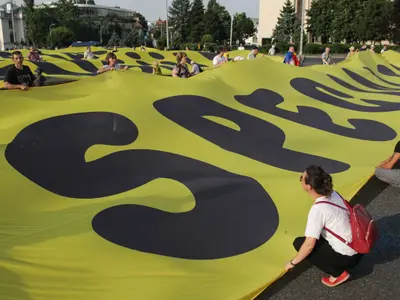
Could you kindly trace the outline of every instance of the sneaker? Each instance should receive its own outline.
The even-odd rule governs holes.
[[[335,287],[345,282],[350,278],[350,274],[346,271],[344,271],[340,276],[333,281],[330,280],[330,277],[323,277],[322,279],[322,283],[327,286],[330,287]]]

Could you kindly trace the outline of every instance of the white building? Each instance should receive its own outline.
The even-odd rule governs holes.
[[[259,0],[259,21],[258,40],[258,44],[261,45],[264,38],[271,38],[280,14],[280,10],[282,9],[284,4],[286,0]],[[293,3],[296,10],[297,15],[300,20],[301,17],[301,6],[302,0],[292,0],[292,4]],[[313,0],[304,0],[305,10],[308,10],[311,6]]]
[[[245,44],[248,45],[257,45],[259,44],[258,37],[259,23],[259,19],[257,18],[252,18],[252,20],[257,31],[256,32],[254,35],[255,36],[249,37],[249,38],[245,40]]]
[[[21,7],[14,4],[11,5],[10,1],[0,5],[0,50],[2,51],[13,48],[17,44],[21,44],[21,42],[26,42],[26,31],[22,15],[22,11]]]

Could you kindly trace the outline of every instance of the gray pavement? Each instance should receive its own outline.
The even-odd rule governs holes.
[[[373,300],[400,299],[400,287],[399,283],[400,277],[400,188],[388,187],[374,177],[360,193],[354,198],[355,202],[366,203],[373,199],[367,206],[368,210],[377,221],[381,232],[381,239],[371,254],[365,256],[358,267],[351,272],[352,280],[335,288],[324,287],[321,282],[322,272],[306,263],[301,265],[271,286],[260,295],[256,300],[264,300],[268,299],[275,300],[307,300],[311,299],[316,300],[340,300]]]

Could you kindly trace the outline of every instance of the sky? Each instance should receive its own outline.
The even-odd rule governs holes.
[[[165,10],[166,4],[165,0],[95,0],[96,4],[100,5],[113,6],[120,6],[121,8],[125,8],[134,10],[144,15],[148,21],[155,21],[160,17],[164,19],[166,15]],[[225,6],[230,13],[242,12],[246,12],[247,16],[253,18],[258,18],[258,6],[259,0],[217,0],[220,4]],[[52,0],[35,0],[38,4],[42,2],[48,2]],[[206,6],[209,0],[204,0]],[[168,0],[169,4],[173,1],[172,0]]]

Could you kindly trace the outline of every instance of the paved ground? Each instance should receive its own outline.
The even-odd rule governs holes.
[[[398,283],[400,278],[400,247],[400,189],[386,186],[374,177],[360,193],[353,199],[357,202],[368,203],[372,199],[367,208],[377,221],[382,235],[377,246],[372,253],[364,257],[359,266],[352,271],[352,280],[335,288],[327,288],[320,283],[322,272],[306,263],[288,274],[271,286],[260,295],[256,300],[307,300],[326,300],[369,300],[400,299],[400,287]]]

